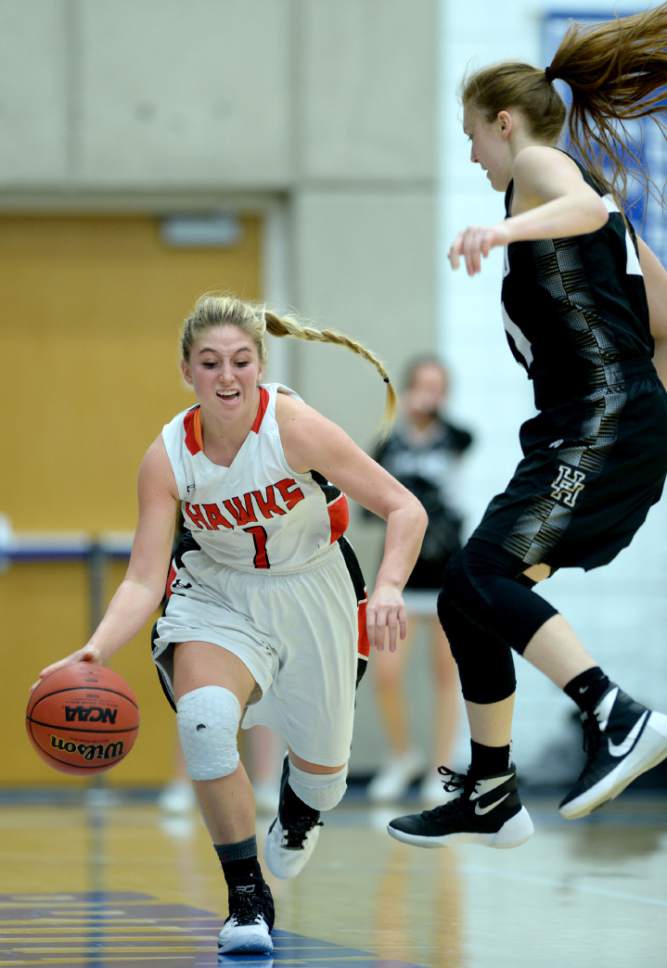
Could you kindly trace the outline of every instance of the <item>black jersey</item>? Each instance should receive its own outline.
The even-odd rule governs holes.
[[[605,201],[609,214],[608,222],[597,231],[574,237],[510,243],[505,250],[502,308],[507,338],[513,354],[533,382],[536,408],[544,409],[580,399],[605,386],[612,386],[650,365],[654,348],[650,332],[647,300],[633,227],[626,222],[613,199],[580,165],[585,180]],[[510,215],[513,186],[511,181],[505,196],[506,215]]]
[[[413,439],[408,428],[399,421],[389,437],[378,446],[373,454],[374,459],[396,478],[421,501],[427,512],[429,521],[420,552],[420,562],[433,562],[440,566],[449,555],[460,546],[462,516],[459,506],[459,489],[458,474],[461,457],[473,443],[473,434],[439,415],[433,423],[427,438],[417,441]],[[441,582],[441,568],[438,566],[434,588]]]

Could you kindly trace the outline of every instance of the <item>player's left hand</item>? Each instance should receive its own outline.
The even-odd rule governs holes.
[[[397,647],[397,639],[399,632],[401,640],[406,638],[407,617],[401,592],[393,585],[378,585],[374,590],[368,601],[366,614],[367,628],[370,646],[380,650],[384,649],[386,633],[388,632],[388,643],[389,651],[394,652]]]
[[[454,270],[459,268],[461,257],[465,260],[467,273],[471,276],[480,272],[481,268],[481,257],[487,257],[492,248],[506,245],[510,242],[509,232],[504,223],[490,227],[469,227],[457,235],[448,252],[448,257],[451,265]]]

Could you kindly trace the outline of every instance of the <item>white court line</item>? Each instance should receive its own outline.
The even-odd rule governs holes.
[[[463,865],[462,873],[480,874],[507,880],[515,880],[538,884],[560,890],[566,888],[577,892],[629,901],[633,901],[644,904],[667,908],[667,899],[638,895],[612,889],[589,886],[567,882],[551,878],[535,875],[506,872],[500,872],[476,865]]]

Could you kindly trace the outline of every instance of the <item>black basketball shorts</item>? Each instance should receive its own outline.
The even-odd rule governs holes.
[[[649,375],[625,384],[604,388],[579,401],[541,412],[521,427],[520,440],[524,456],[504,492],[493,498],[472,537],[499,545],[529,565],[544,563],[555,569],[561,567],[580,567],[588,570],[608,563],[629,543],[645,519],[650,507],[660,499],[667,471],[667,394],[656,375]]]

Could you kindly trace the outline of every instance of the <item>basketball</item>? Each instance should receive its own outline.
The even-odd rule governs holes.
[[[29,738],[40,757],[52,768],[63,773],[86,776],[105,772],[118,763],[129,753],[135,741],[139,725],[139,710],[135,693],[118,673],[106,667],[86,662],[80,662],[65,666],[45,677],[30,695],[26,715],[26,726]]]

